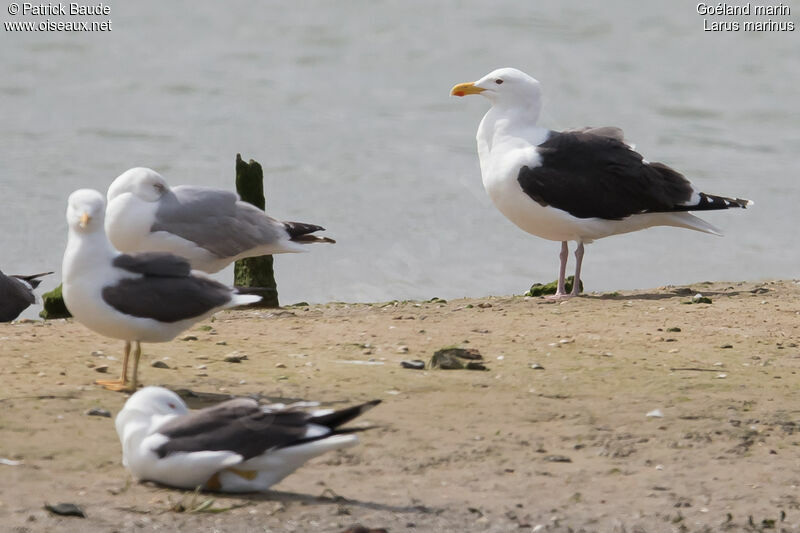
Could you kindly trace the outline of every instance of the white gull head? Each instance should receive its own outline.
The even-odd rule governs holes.
[[[151,169],[142,167],[136,167],[128,170],[117,177],[108,189],[107,196],[109,203],[117,197],[125,193],[130,193],[144,201],[151,202],[155,202],[161,198],[165,192],[169,190],[169,186],[164,178],[158,173]]]
[[[71,232],[88,234],[103,230],[104,225],[105,201],[101,193],[95,190],[89,189],[80,189],[75,191],[69,196],[66,216],[68,225]]]
[[[451,95],[464,96],[471,94],[479,94],[487,98],[491,103],[493,107],[510,110],[525,110],[524,115],[527,121],[534,123],[538,120],[542,100],[540,84],[536,79],[515,68],[501,68],[493,71],[476,81],[458,84],[452,88]]]

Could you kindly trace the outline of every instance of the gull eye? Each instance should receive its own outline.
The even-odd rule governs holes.
[[[495,83],[499,85],[503,83],[505,81],[502,79],[497,79],[496,78]]]
[[[176,409],[176,405],[175,404],[170,402],[169,404],[168,402],[168,406],[172,409]]]

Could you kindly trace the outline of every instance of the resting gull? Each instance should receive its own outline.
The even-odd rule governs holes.
[[[320,226],[295,222],[283,222],[272,218],[256,207],[240,200],[237,194],[221,189],[185,185],[171,188],[160,174],[148,168],[132,168],[116,178],[109,188],[106,228],[109,238],[116,248],[126,253],[156,251],[173,253],[189,259],[192,268],[214,273],[241,258],[280,253],[305,251],[303,245],[311,243],[335,243],[332,239],[311,234],[325,229]]]
[[[748,200],[715,196],[701,192],[680,173],[661,163],[647,161],[624,141],[622,130],[614,127],[590,128],[558,132],[536,125],[542,104],[539,81],[516,69],[503,67],[488,74],[476,82],[462,83],[452,87],[451,95],[460,96],[480,94],[488,99],[492,106],[480,123],[476,136],[483,184],[494,204],[505,216],[524,231],[549,240],[561,241],[560,266],[556,300],[579,294],[581,265],[584,253],[584,245],[600,238],[661,225],[681,227],[721,236],[721,232],[713,226],[687,211],[744,208],[753,204]],[[571,294],[565,294],[565,276],[569,241],[577,241],[575,278]]]
[[[7,276],[0,270],[0,322],[9,322],[17,318],[26,308],[35,303],[36,299],[33,290],[36,289],[41,282],[40,277],[54,273],[50,272],[24,276],[22,275],[15,275]]]
[[[259,296],[235,294],[235,290],[191,270],[188,262],[180,257],[165,253],[122,254],[112,247],[104,231],[104,198],[98,191],[83,189],[71,193],[68,201],[67,218],[69,233],[62,266],[64,303],[77,320],[97,333],[126,341],[120,380],[96,381],[110,390],[136,391],[138,362],[141,355],[141,342],[167,342],[195,323],[224,308],[260,301]],[[128,380],[127,367],[132,342],[134,346],[132,377]]]
[[[228,492],[264,491],[287,476],[310,459],[325,452],[355,445],[358,440],[354,432],[361,429],[339,429],[381,401],[377,400],[337,411],[328,410],[309,414],[295,406],[265,406],[252,399],[244,398],[233,399],[205,409],[191,411],[177,394],[165,388],[149,386],[133,394],[116,417],[115,424],[123,448],[123,463],[136,479],[153,481],[173,487],[192,489],[199,487],[209,490]]]

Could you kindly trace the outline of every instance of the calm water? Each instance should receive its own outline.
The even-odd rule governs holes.
[[[706,33],[695,2],[600,2],[372,1],[343,2],[111,2],[111,33],[0,33],[0,228],[0,268],[8,273],[59,270],[66,238],[65,201],[70,191],[85,186],[105,190],[114,177],[131,166],[149,166],[163,173],[172,184],[191,183],[233,188],[235,153],[259,160],[266,170],[269,212],[277,217],[323,224],[340,243],[276,260],[281,301],[360,301],[521,293],[533,282],[555,279],[559,245],[524,234],[494,210],[481,185],[473,134],[488,104],[480,97],[448,98],[452,84],[476,79],[497,66],[515,66],[539,78],[545,90],[544,124],[555,129],[592,125],[619,125],[648,159],[664,161],[683,171],[708,192],[754,199],[752,210],[709,214],[705,218],[725,230],[725,239],[667,227],[602,240],[588,247],[583,275],[588,291],[639,288],[707,280],[800,277],[798,225],[800,164],[800,33]],[[47,19],[9,16],[5,1],[0,12],[3,21]],[[800,5],[788,19],[800,27]],[[47,290],[59,283],[58,274],[42,285]]]

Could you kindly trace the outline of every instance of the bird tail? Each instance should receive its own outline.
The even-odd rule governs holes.
[[[733,208],[746,208],[755,204],[751,200],[736,198],[732,198],[708,194],[700,192],[698,194],[699,198],[697,202],[690,204],[680,206],[680,210],[692,211],[701,210],[717,210]]]
[[[46,272],[37,274],[29,275],[12,275],[12,277],[19,279],[26,282],[31,285],[32,288],[36,289],[41,282],[39,278],[48,275],[53,274],[52,270],[51,272]]]
[[[336,241],[330,238],[312,235],[312,233],[325,230],[325,228],[317,225],[297,222],[284,222],[284,226],[290,237],[290,240],[294,242],[307,243],[323,242],[326,243],[335,243]]]
[[[232,295],[231,305],[229,306],[234,307],[243,306],[253,304],[261,301],[262,297],[257,295],[241,294],[236,293]]]
[[[358,405],[332,412],[312,417],[309,422],[327,427],[331,429],[335,429],[349,422],[380,403],[382,400],[374,400]]]

